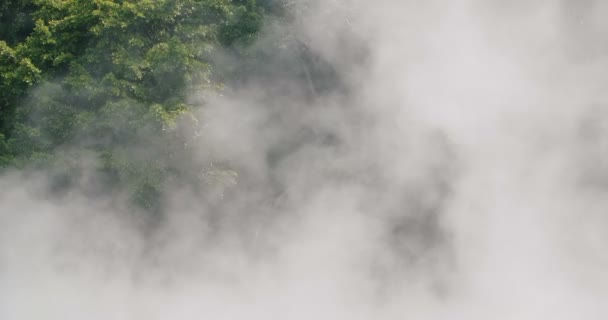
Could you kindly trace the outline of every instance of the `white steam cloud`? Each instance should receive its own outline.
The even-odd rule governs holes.
[[[218,158],[239,173],[204,199],[176,190],[166,220],[153,235],[141,235],[136,219],[126,218],[118,199],[93,199],[75,189],[58,199],[42,200],[44,180],[14,173],[0,178],[0,319],[387,319],[608,319],[608,162],[608,98],[604,86],[608,79],[608,6],[601,1],[481,1],[352,0],[293,3],[302,9],[293,36],[334,70],[341,88],[321,93],[310,78],[306,85],[277,76],[239,88],[202,108],[199,149],[201,161]],[[271,26],[262,42],[276,36]]]

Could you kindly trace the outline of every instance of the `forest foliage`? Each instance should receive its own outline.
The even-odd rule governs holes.
[[[15,168],[51,172],[54,190],[60,192],[80,179],[84,169],[94,168],[96,175],[93,191],[106,190],[127,194],[134,206],[151,212],[162,210],[163,193],[171,181],[204,186],[204,177],[235,176],[230,172],[201,172],[203,164],[197,163],[189,142],[197,136],[196,130],[177,130],[180,125],[195,128],[198,120],[194,109],[201,103],[191,101],[192,92],[220,92],[225,83],[242,79],[244,70],[252,70],[257,58],[251,47],[266,23],[285,17],[284,6],[280,1],[245,0],[6,0],[0,4],[0,168]],[[250,64],[242,68],[217,63],[214,57],[219,51],[230,52]]]

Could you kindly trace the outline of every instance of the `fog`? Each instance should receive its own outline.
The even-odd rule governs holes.
[[[291,4],[298,13],[291,36],[318,59],[303,65],[304,73],[323,74],[302,80],[291,75],[277,58],[276,71],[229,89],[223,94],[207,98],[204,92],[193,92],[193,101],[208,99],[200,111],[200,137],[194,141],[200,162],[220,161],[231,170],[204,197],[178,188],[171,194],[168,213],[153,232],[143,232],[138,218],[131,215],[122,196],[95,197],[76,187],[60,197],[48,197],[44,176],[13,171],[0,176],[0,319],[441,319],[607,319],[608,288],[608,166],[604,154],[608,149],[608,96],[603,87],[608,80],[608,6],[600,1],[393,0],[299,1]],[[268,26],[259,40],[261,45],[282,35],[280,26]],[[83,176],[83,185],[96,176]]]

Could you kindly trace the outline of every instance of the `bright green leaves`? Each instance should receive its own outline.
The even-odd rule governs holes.
[[[38,9],[32,14],[37,24],[32,33],[26,40],[23,49],[39,67],[44,69],[51,73],[64,71],[64,67],[68,65],[71,60],[82,54],[91,38],[91,27],[97,23],[98,19],[92,13],[95,4],[87,0],[68,1],[62,0],[35,0]]]
[[[0,19],[16,10],[28,16],[22,20],[30,23],[26,36],[13,34],[10,45],[0,40],[0,167],[9,165],[47,167],[63,172],[60,176],[69,176],[84,155],[93,161],[87,162],[110,189],[128,192],[135,205],[150,211],[160,210],[167,185],[185,180],[203,186],[210,183],[225,186],[236,184],[236,172],[226,170],[207,170],[194,159],[189,148],[196,136],[196,129],[179,127],[188,118],[194,127],[197,122],[188,99],[191,92],[221,87],[214,75],[214,56],[222,46],[243,47],[252,43],[263,24],[265,8],[253,0],[23,0],[0,3]],[[0,36],[7,33],[0,22]]]
[[[38,81],[41,77],[41,70],[36,67],[28,57],[24,56],[18,51],[10,47],[4,42],[0,40],[0,134],[6,135],[12,128],[15,120],[14,117],[17,103],[20,97],[23,96],[30,86]]]
[[[41,77],[41,70],[34,65],[29,57],[26,57],[8,46],[5,42],[0,41],[0,74],[2,81],[2,87],[9,90],[13,88],[14,94],[20,94],[28,86],[38,81]]]
[[[121,97],[128,97],[142,102],[166,104],[168,100],[184,100],[186,94],[189,90],[207,82],[211,71],[209,63],[210,52],[214,45],[214,22],[201,18],[209,14],[208,1],[168,1],[160,0],[138,1],[105,1],[97,0],[94,14],[100,21],[90,29],[96,36],[96,43],[90,47],[80,63],[111,87],[112,94]]]

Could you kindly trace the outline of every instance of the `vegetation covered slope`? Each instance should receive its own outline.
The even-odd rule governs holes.
[[[223,82],[236,77],[236,69],[215,65],[213,57],[220,49],[241,54],[260,32],[265,20],[280,15],[283,5],[275,1],[233,0],[11,0],[0,3],[0,167],[52,171],[53,190],[59,192],[82,178],[84,165],[95,170],[96,178],[92,192],[113,190],[127,195],[135,207],[153,212],[161,210],[164,189],[170,180],[196,185],[200,182],[193,173],[201,170],[191,154],[188,142],[196,137],[196,132],[178,129],[180,123],[198,122],[193,112],[195,105],[189,98],[192,92],[220,90]]]

